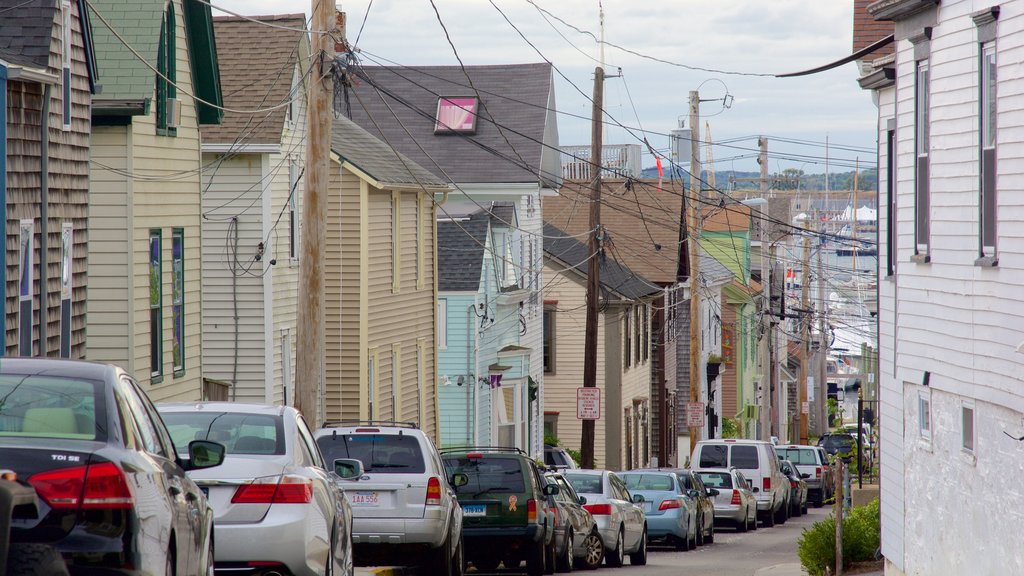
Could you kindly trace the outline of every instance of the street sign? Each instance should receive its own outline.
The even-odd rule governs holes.
[[[805,401],[802,404],[802,406],[801,413],[807,415],[805,414],[809,414],[809,402]]]
[[[704,417],[705,413],[704,404],[701,402],[690,402],[686,404],[686,417],[687,427],[704,427]]]
[[[592,387],[577,387],[577,418],[581,420],[596,420],[600,419],[601,411],[601,392],[600,388]]]

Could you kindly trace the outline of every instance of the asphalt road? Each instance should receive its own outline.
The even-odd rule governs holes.
[[[647,566],[630,566],[628,562],[621,568],[602,568],[593,572],[582,571],[581,573],[610,576],[678,576],[682,574],[689,576],[753,576],[758,570],[780,565],[791,565],[799,562],[797,555],[797,540],[803,529],[827,516],[829,508],[816,509],[811,507],[806,515],[788,520],[785,525],[777,525],[772,528],[761,527],[755,532],[737,533],[729,528],[716,532],[714,543],[686,552],[680,552],[656,545],[650,546]],[[498,573],[503,575],[521,573],[503,570]]]

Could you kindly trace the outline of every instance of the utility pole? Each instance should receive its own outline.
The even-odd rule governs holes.
[[[762,382],[761,406],[759,408],[759,418],[761,425],[760,439],[767,441],[772,434],[771,427],[771,411],[774,401],[773,392],[775,388],[776,364],[774,350],[775,328],[775,322],[772,315],[772,286],[775,281],[773,276],[775,261],[775,247],[774,243],[769,247],[770,255],[766,258],[765,249],[769,238],[765,215],[769,210],[768,196],[769,186],[767,162],[768,147],[767,138],[761,135],[758,140],[759,149],[760,181],[759,180],[760,197],[765,200],[759,220],[761,245],[761,259],[762,277],[768,310],[763,317],[768,326],[766,332],[768,339],[768,364],[769,376],[767,386]]]
[[[799,370],[798,393],[799,399],[797,409],[799,425],[799,444],[806,445],[808,441],[808,421],[810,414],[809,405],[806,415],[804,411],[804,405],[808,402],[807,391],[809,344],[809,327],[812,319],[809,308],[809,280],[810,240],[808,222],[804,220],[803,233],[804,231],[802,265],[801,296],[801,334],[800,339],[801,361]]]
[[[699,254],[700,224],[698,203],[702,195],[701,176],[699,108],[699,91],[689,91],[689,111],[691,131],[691,156],[689,201],[687,207],[688,216],[686,225],[688,234],[690,302],[689,311],[690,339],[690,363],[689,368],[690,402],[697,404],[700,400],[699,390],[702,384],[700,377],[701,342],[699,288],[700,280],[700,261]],[[689,426],[690,452],[691,456],[695,445],[699,439],[701,427]]]
[[[320,405],[324,360],[324,298],[323,247],[325,243],[325,221],[329,183],[330,144],[332,119],[329,105],[332,93],[331,65],[334,57],[334,41],[329,33],[334,29],[334,4],[325,0],[312,0],[311,26],[314,49],[316,56],[313,60],[313,74],[308,84],[307,148],[301,231],[300,271],[297,314],[297,356],[294,400],[295,406],[314,427],[321,423]]]
[[[818,387],[818,431],[820,436],[828,431],[828,400],[827,369],[828,349],[829,345],[827,331],[827,304],[825,296],[826,289],[822,251],[819,247],[817,255],[818,281],[818,301],[815,308],[818,312],[819,328],[818,332],[819,338],[819,377],[816,383]]]
[[[604,76],[603,67],[599,66],[595,70],[592,115],[591,179],[590,232],[586,303],[586,313],[583,386],[588,387],[596,387],[600,285],[600,253],[603,236],[601,225],[602,165],[601,161],[602,155],[603,88]],[[595,421],[584,419],[582,423],[582,442],[581,451],[583,469],[592,469],[594,465]]]
[[[769,366],[769,381],[767,389],[762,394],[765,413],[762,417],[762,440],[769,440],[769,436],[778,436],[779,417],[777,413],[778,407],[775,394],[778,386],[777,334],[776,321],[772,314],[768,314],[769,323],[768,342]],[[777,257],[777,247],[773,241],[769,247],[769,284],[772,296],[780,298],[779,310],[784,310],[785,292],[785,276],[783,273],[782,294],[775,294],[774,287],[777,283],[775,276]]]
[[[852,194],[852,202],[853,206],[851,228],[851,234],[853,241],[851,246],[852,250],[852,261],[853,277],[856,282],[857,278],[857,253],[859,249],[859,243],[857,242],[858,228],[857,208],[858,201],[857,194],[858,196],[859,156],[855,161],[855,169],[854,182]]]
[[[759,180],[761,197],[767,199],[769,188],[768,157],[768,141],[766,137],[762,136],[758,138],[759,154],[757,162],[760,166],[760,176]]]

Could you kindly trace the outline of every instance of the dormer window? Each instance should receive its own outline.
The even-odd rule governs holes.
[[[434,134],[475,134],[479,104],[479,100],[474,97],[439,97],[438,102]]]
[[[173,3],[169,3],[161,28],[157,59],[156,98],[156,123],[158,135],[172,136],[176,135],[176,129],[180,122],[180,109],[176,96],[176,21]]]

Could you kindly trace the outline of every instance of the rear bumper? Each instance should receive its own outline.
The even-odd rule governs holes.
[[[675,536],[684,540],[688,535],[687,521],[686,523],[679,513],[667,514],[656,516],[648,516],[647,521],[648,535],[652,538],[661,538],[669,536]]]
[[[421,545],[432,548],[438,548],[443,544],[449,532],[447,511],[442,509],[429,509],[424,512],[424,518],[371,518],[365,517],[353,518],[353,543],[371,545],[387,544],[398,545]]]
[[[736,505],[717,505],[714,507],[715,513],[715,524],[720,525],[731,525],[737,523],[742,523],[746,518],[746,511],[742,506]]]
[[[251,561],[281,562],[296,576],[311,576],[323,574],[330,549],[330,536],[332,528],[314,505],[273,505],[267,515],[259,523],[233,524],[215,524],[215,564],[218,574],[241,574],[231,569],[241,563],[245,564]]]

